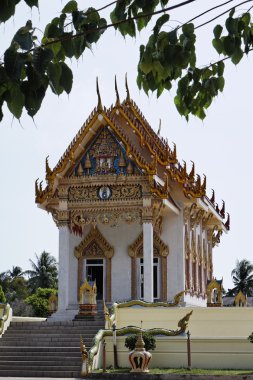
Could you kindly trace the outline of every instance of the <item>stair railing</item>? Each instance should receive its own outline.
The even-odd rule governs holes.
[[[12,310],[9,304],[5,304],[1,309],[3,309],[3,314],[4,315],[0,316],[0,338],[1,338],[3,334],[8,327],[11,321],[12,317]]]

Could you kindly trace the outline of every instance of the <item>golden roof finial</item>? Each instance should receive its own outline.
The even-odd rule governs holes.
[[[49,156],[47,156],[46,159],[46,177],[50,176],[52,173],[52,171],[50,167],[49,166],[48,160]]]
[[[115,77],[115,85],[116,99],[116,105],[115,103],[116,107],[118,107],[120,106],[120,100],[118,90],[117,83],[116,74]]]
[[[100,91],[99,91],[98,76],[96,79],[96,87],[98,99],[98,103],[97,107],[98,111],[103,111],[103,108],[101,100]]]
[[[204,179],[203,183],[201,187],[201,189],[204,195],[205,195],[206,191],[206,175],[204,175]]]
[[[35,192],[36,198],[38,196],[40,191],[39,190],[39,185],[38,184],[39,178],[37,178],[35,182]]]
[[[189,174],[189,180],[192,182],[194,182],[195,176],[195,165],[193,161],[191,161],[192,163],[192,168],[190,173]]]
[[[173,148],[172,156],[173,160],[177,160],[177,150],[176,145],[173,141],[174,150]]]
[[[127,76],[127,72],[125,75],[125,85],[127,94],[126,101],[126,102],[130,102],[131,101],[130,94],[128,86]]]
[[[158,130],[157,135],[160,136],[161,128],[161,117],[159,120],[159,126]]]

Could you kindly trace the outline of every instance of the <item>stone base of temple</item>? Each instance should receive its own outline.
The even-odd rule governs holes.
[[[48,318],[48,321],[52,322],[57,321],[72,321],[78,313],[78,309],[71,309],[67,310],[59,310],[53,314]]]

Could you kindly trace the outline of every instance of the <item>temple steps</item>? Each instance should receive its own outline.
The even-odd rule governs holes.
[[[0,377],[51,377],[53,378],[80,377],[81,360],[80,347],[80,336],[81,334],[87,349],[90,349],[93,343],[93,339],[98,330],[104,328],[104,322],[102,318],[98,320],[89,320],[58,322],[54,321],[32,322],[12,322],[7,330],[0,340]]]

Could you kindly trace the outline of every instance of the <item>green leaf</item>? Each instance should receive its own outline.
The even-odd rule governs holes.
[[[71,37],[72,36],[72,32],[70,33],[65,33],[63,36],[63,40],[61,42],[63,48],[66,56],[69,58],[72,58],[74,54],[74,49],[73,42],[71,38],[64,39],[65,35],[67,38],[67,36]]]
[[[8,77],[5,69],[3,66],[0,66],[0,85],[8,81]]]
[[[60,51],[62,47],[61,42],[59,41],[57,42],[56,42],[52,44],[48,45],[48,49],[49,48],[53,51],[55,58],[57,55]]]
[[[222,92],[224,88],[225,82],[225,81],[224,77],[221,76],[217,78],[218,82],[218,86],[220,91]]]
[[[78,5],[76,1],[74,0],[72,0],[68,2],[62,10],[62,13],[71,13],[78,10]]]
[[[161,28],[162,27],[164,23],[168,22],[170,18],[169,14],[165,14],[163,15],[159,18],[158,19],[156,22],[155,26],[153,30],[156,35],[160,32]]]
[[[50,86],[52,90],[55,94],[59,95],[63,92],[63,88],[60,84],[60,81],[62,73],[62,68],[60,63],[54,63],[50,62],[47,69],[47,72]]]
[[[188,24],[184,24],[182,28],[183,33],[185,36],[190,37],[194,32],[194,24],[192,23],[186,23]]]
[[[10,111],[13,115],[15,117],[18,119],[21,117],[22,111],[25,103],[25,99],[23,94],[18,84],[14,84],[14,83],[10,86],[9,90],[9,94],[10,94],[9,100],[7,103],[7,105]]]
[[[251,16],[249,12],[245,13],[241,16],[241,20],[245,23],[243,24],[249,25],[251,18]]]
[[[239,63],[243,56],[243,52],[242,49],[237,47],[232,55],[231,59],[234,64],[237,65]]]
[[[231,17],[229,17],[226,21],[226,23],[225,24],[227,29],[230,34],[237,34],[238,32],[238,19],[235,19]]]
[[[223,43],[224,49],[226,54],[230,56],[234,53],[235,49],[235,38],[230,36],[225,36],[227,37],[224,37]]]
[[[52,50],[45,48],[44,48],[39,47],[35,49],[33,53],[33,62],[32,60],[35,70],[36,70],[41,74],[43,74],[47,68],[47,67],[49,63],[54,57]]]
[[[32,22],[29,20],[28,19],[25,26],[20,28],[15,34],[12,41],[17,42],[22,50],[26,50],[26,51],[30,50],[33,46],[33,39],[32,32],[29,31],[32,30]]]
[[[63,88],[68,95],[71,91],[73,82],[73,75],[71,69],[63,62],[60,63],[62,71],[60,79],[60,84]]]
[[[23,66],[26,61],[28,57],[28,55],[23,53],[17,53],[17,51],[12,47],[11,47],[5,51],[4,56],[4,63],[6,72],[9,77],[13,80],[18,80],[20,79]]]
[[[213,39],[212,42],[213,47],[214,47],[218,54],[222,54],[223,50],[223,44],[221,40],[219,39]]]
[[[35,6],[38,7],[38,0],[25,0],[26,4],[31,7]]]
[[[83,36],[79,36],[81,37],[78,37],[73,40],[74,54],[76,59],[78,59],[82,54],[85,49],[86,45],[85,40]]]
[[[215,39],[219,39],[221,35],[223,28],[221,25],[216,25],[214,29],[213,30],[213,34],[214,32]]]
[[[231,17],[232,18],[235,12],[235,8],[231,8],[233,9],[229,12],[229,17]]]
[[[198,108],[198,109],[195,114],[196,116],[202,120],[203,120],[206,116],[205,112],[203,108]]]
[[[15,7],[17,2],[14,0],[0,0],[0,23],[3,22],[7,21],[9,18],[15,14]]]
[[[225,65],[224,62],[221,61],[217,63],[217,70],[218,76],[222,76],[224,72]]]
[[[40,87],[35,90],[31,87],[29,82],[27,81],[22,82],[21,87],[21,89],[25,97],[25,107],[27,111],[28,115],[32,117],[37,113],[41,106],[41,104],[45,95],[48,84],[47,78],[45,77],[44,77],[41,83],[42,83]]]

